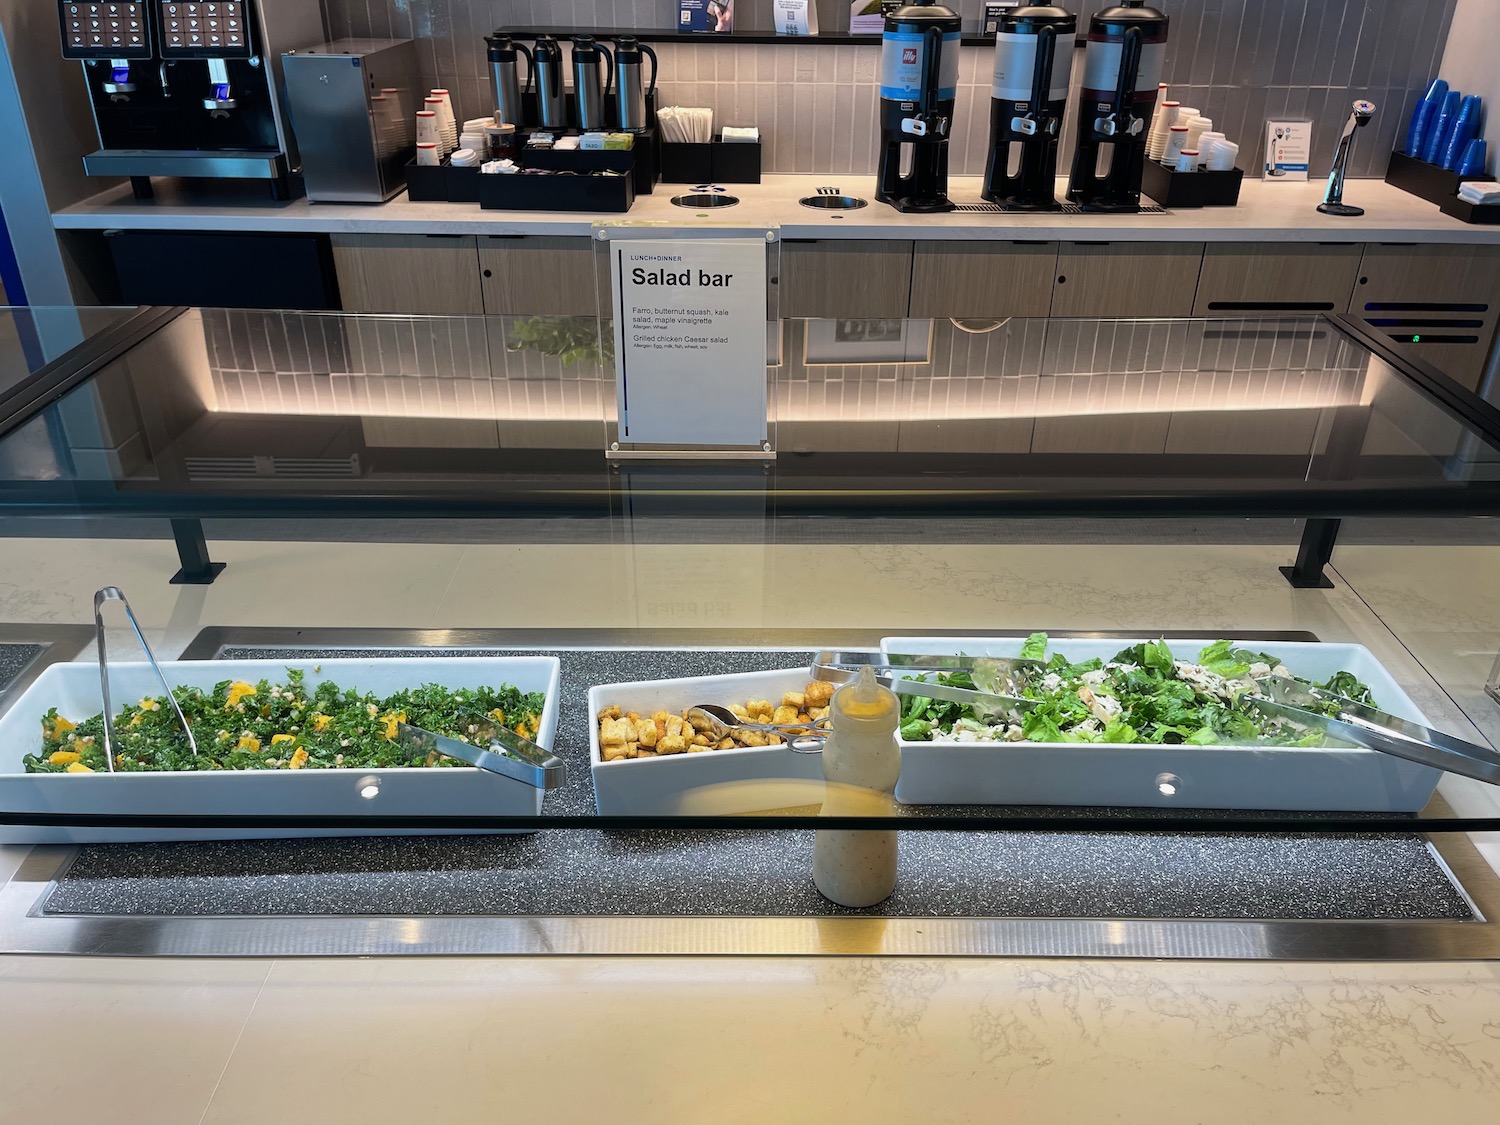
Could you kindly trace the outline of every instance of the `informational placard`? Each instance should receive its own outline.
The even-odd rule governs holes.
[[[773,13],[776,33],[788,36],[816,36],[819,30],[817,11],[815,0],[773,0]]]
[[[623,443],[670,446],[760,446],[767,437],[767,294],[766,243],[763,237],[665,240],[617,239],[610,244],[619,440]]]

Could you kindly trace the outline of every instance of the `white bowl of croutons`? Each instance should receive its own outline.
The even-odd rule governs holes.
[[[602,815],[729,815],[818,806],[823,798],[821,755],[798,753],[755,732],[739,732],[730,740],[715,742],[685,720],[684,711],[700,704],[718,704],[758,721],[811,722],[826,715],[827,701],[836,685],[811,680],[806,668],[605,685],[590,688],[588,699],[592,720],[590,753],[597,812]]]

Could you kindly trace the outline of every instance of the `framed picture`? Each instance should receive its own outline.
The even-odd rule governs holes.
[[[931,362],[933,321],[929,319],[822,319],[805,321],[804,352],[803,360],[806,365],[923,364]]]

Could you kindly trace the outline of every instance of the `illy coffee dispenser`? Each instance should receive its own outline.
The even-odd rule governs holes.
[[[956,97],[961,20],[958,14],[943,5],[934,4],[907,4],[886,17],[882,46],[879,105],[881,142],[876,198],[903,212],[930,213],[952,211],[954,206],[948,197],[948,149]]]
[[[296,148],[280,104],[282,52],[324,39],[319,5],[290,0],[58,0],[63,56],[82,60],[101,148],[83,158],[87,175],[129,177],[137,197],[150,197],[152,176],[268,180],[275,198],[289,197],[288,174],[296,168]]]
[[[1100,11],[1090,19],[1078,113],[1077,143],[1068,197],[1087,211],[1138,212],[1149,125],[1155,106],[1168,31],[1168,17],[1138,0],[1124,0],[1121,4]]]
[[[991,107],[991,141],[983,197],[1011,211],[1058,211],[1062,205],[1055,198],[1057,151],[1068,92],[1076,33],[1076,17],[1057,6],[1033,5],[1009,10],[1001,14],[997,28]]]

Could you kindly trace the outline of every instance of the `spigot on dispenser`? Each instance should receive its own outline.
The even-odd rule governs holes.
[[[129,95],[135,92],[136,87],[130,76],[130,60],[114,59],[110,61],[110,79],[101,84],[103,91],[111,96],[112,100],[128,100]]]
[[[208,64],[208,74],[210,85],[210,96],[203,99],[203,108],[216,112],[231,110],[237,108],[237,102],[233,96],[225,60],[221,59],[209,59]]]
[[[1342,133],[1329,179],[1324,201],[1316,208],[1320,213],[1342,217],[1357,217],[1366,213],[1363,208],[1343,204],[1342,199],[1346,174],[1352,152],[1353,140],[1358,129],[1367,126],[1377,108],[1374,103],[1366,100],[1357,100],[1353,104],[1350,116]]]

